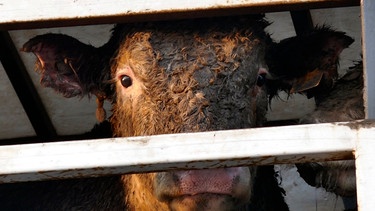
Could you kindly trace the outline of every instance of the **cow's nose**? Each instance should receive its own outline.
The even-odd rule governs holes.
[[[194,195],[202,193],[227,194],[228,195],[236,195],[238,191],[237,186],[241,185],[246,186],[250,183],[250,173],[248,168],[238,167],[233,167],[231,168],[210,169],[198,170],[176,171],[174,174],[178,180],[178,183],[180,187],[181,194],[186,195]]]

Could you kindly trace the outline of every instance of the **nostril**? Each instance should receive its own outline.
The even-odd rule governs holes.
[[[241,203],[246,202],[250,199],[254,176],[255,174],[255,169],[247,167],[235,167],[231,168],[208,169],[200,170],[188,170],[164,172],[155,173],[155,180],[153,184],[155,196],[161,201],[170,201],[176,199],[195,197],[228,197]]]
[[[173,172],[178,179],[179,185],[183,194],[189,194],[193,195],[199,193],[208,193],[225,194],[232,195],[238,187],[239,184],[245,184],[239,181],[244,180],[248,183],[249,176],[248,169],[249,168],[235,167],[232,168],[208,169],[201,170],[197,170],[179,171]]]
[[[210,193],[231,194],[233,185],[233,179],[231,175],[221,168],[220,170],[214,169],[205,170],[192,170],[186,171],[176,172],[179,178],[179,184],[181,188],[181,193],[189,195],[193,195],[201,193]]]

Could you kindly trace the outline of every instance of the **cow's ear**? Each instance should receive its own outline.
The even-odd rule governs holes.
[[[104,89],[104,85],[109,79],[109,58],[104,58],[100,48],[96,48],[90,45],[85,44],[72,37],[61,34],[45,34],[34,37],[23,45],[22,51],[34,53],[37,57],[36,66],[37,71],[41,74],[41,79],[40,81],[43,86],[52,88],[59,93],[68,98],[76,96],[81,96],[93,94],[105,96],[110,93]]]
[[[111,99],[113,92],[110,82],[110,59],[113,52],[109,52],[107,47],[96,48],[90,45],[85,44],[72,37],[61,34],[45,34],[34,37],[23,45],[22,51],[34,53],[37,57],[36,66],[37,71],[41,74],[41,78],[40,82],[43,86],[52,88],[57,92],[68,98],[78,96],[82,97],[93,94],[97,96],[98,109],[97,110],[97,116],[100,122],[105,119],[105,112],[102,107],[104,99]]]
[[[343,32],[335,31],[327,27],[318,27],[313,30],[304,34],[289,38],[273,44],[268,50],[266,56],[267,63],[271,74],[271,80],[269,80],[269,92],[271,97],[277,94],[280,89],[291,93],[305,93],[309,97],[314,97],[324,90],[331,88],[334,81],[338,77],[337,69],[340,53],[346,48],[355,41]]]

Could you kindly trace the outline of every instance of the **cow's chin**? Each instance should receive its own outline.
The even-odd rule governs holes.
[[[222,194],[206,193],[200,193],[202,194],[190,195],[186,195],[174,198],[169,202],[169,206],[171,210],[176,211],[193,211],[197,210],[214,211],[221,211],[234,210],[240,204],[238,200],[235,199],[229,195]]]

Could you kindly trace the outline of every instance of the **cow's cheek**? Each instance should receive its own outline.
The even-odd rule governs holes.
[[[143,134],[139,125],[144,126],[145,124],[141,123],[142,117],[142,111],[139,111],[141,106],[142,109],[144,106],[138,104],[143,101],[139,99],[145,94],[143,93],[145,89],[142,81],[138,78],[129,65],[122,64],[117,67],[114,75],[113,76],[113,81],[116,88],[116,100],[113,105],[113,114],[110,120],[112,124],[114,135],[118,137],[122,137],[135,136]],[[130,85],[122,83],[121,80],[124,76],[130,77],[131,81]]]
[[[156,173],[145,173],[143,174],[132,174],[122,175],[122,179],[124,183],[124,187],[128,194],[126,200],[130,206],[128,210],[138,210],[159,211],[164,211],[169,210],[168,206],[166,203],[158,201],[154,196],[153,185],[152,186]]]

